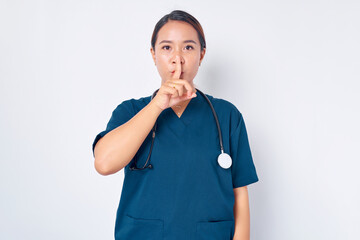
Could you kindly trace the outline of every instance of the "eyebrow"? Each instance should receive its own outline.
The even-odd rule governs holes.
[[[193,40],[186,40],[182,42],[185,43],[190,43],[190,42],[195,44],[197,43]],[[173,42],[168,40],[164,40],[162,41],[158,44],[167,43],[173,43]]]

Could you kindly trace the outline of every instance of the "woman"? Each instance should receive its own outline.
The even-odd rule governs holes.
[[[253,162],[243,117],[236,107],[228,101],[204,94],[194,86],[193,82],[206,51],[205,37],[201,25],[194,17],[183,11],[176,10],[164,16],[156,25],[152,37],[150,50],[154,61],[162,80],[160,88],[150,96],[126,100],[119,104],[113,112],[105,130],[96,135],[93,145],[96,170],[103,175],[113,174],[124,168],[125,176],[115,226],[115,239],[126,240],[137,240],[204,239],[208,240],[249,239],[249,210],[247,185],[259,181]],[[219,159],[221,138],[224,152],[229,154],[232,158]],[[206,99],[210,100],[216,116]],[[216,120],[221,128],[220,135]]]

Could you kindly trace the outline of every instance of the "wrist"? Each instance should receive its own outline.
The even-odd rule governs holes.
[[[161,115],[159,114],[164,110],[162,109],[155,103],[153,102],[155,101],[150,101],[148,105],[148,106],[151,110],[151,112],[156,113],[157,115]]]

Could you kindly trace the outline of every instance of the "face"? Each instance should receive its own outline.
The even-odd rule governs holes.
[[[170,20],[159,30],[155,46],[155,52],[152,47],[150,50],[157,69],[162,79],[162,83],[172,78],[173,72],[176,67],[176,56],[180,56],[182,73],[180,78],[191,82],[195,77],[202,60],[205,54],[205,47],[202,51],[196,30],[188,23],[181,21],[176,21]]]

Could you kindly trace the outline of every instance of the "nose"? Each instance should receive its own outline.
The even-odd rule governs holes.
[[[180,55],[174,55],[174,57],[172,59],[172,64],[176,64],[176,56],[178,56],[180,60],[180,63],[183,64],[184,64],[185,61],[184,60],[182,56]]]

